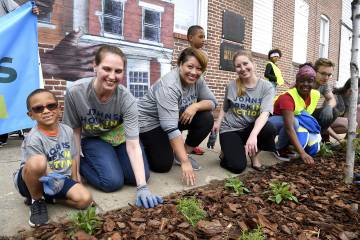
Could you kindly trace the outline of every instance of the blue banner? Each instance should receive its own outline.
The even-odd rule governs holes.
[[[39,88],[39,72],[38,49],[37,16],[32,13],[32,5],[30,1],[10,13],[0,17],[0,108],[0,134],[6,133],[17,130],[31,127],[35,124],[27,115],[26,98],[33,90]]]

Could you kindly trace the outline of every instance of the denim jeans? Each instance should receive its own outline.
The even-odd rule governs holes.
[[[290,140],[286,132],[284,124],[284,120],[282,115],[273,115],[275,116],[271,116],[268,121],[273,124],[273,125],[276,129],[277,130],[278,140],[276,144],[276,147],[278,150],[284,148],[288,146],[290,142]],[[299,127],[299,123],[297,119],[295,117],[294,120],[294,129],[296,129]]]
[[[96,188],[106,192],[112,192],[118,190],[125,184],[134,185],[136,186],[136,181],[129,157],[126,150],[126,142],[118,146],[114,147],[110,144],[96,137],[92,138],[86,138],[82,139],[81,144],[82,150],[84,157],[81,157],[80,166],[80,173],[86,180],[89,183]],[[146,181],[149,177],[150,173],[147,159],[144,153],[142,145],[141,147],[144,165]]]

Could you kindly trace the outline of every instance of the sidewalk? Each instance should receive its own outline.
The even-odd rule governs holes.
[[[14,187],[12,177],[12,173],[19,167],[20,161],[20,150],[21,140],[14,137],[10,137],[7,145],[0,149],[0,198],[2,211],[0,215],[0,236],[11,236],[17,234],[17,232],[30,228],[28,224],[29,214],[29,208],[23,203],[23,199],[18,193]],[[203,168],[197,172],[197,186],[208,184],[211,180],[227,178],[230,173],[219,166],[219,161],[218,157],[220,149],[218,142],[213,151],[206,148],[207,138],[201,145],[206,152],[203,156],[196,156],[193,158],[198,159]],[[134,204],[135,196],[135,187],[130,187],[126,186],[122,189],[113,193],[103,193],[90,187],[92,193],[98,207],[98,212],[103,212],[127,206],[129,203]],[[152,192],[164,196],[168,195],[171,193],[189,189],[181,183],[181,168],[175,165],[170,172],[165,174],[152,173],[149,182],[149,186]],[[48,205],[49,216],[51,220],[60,220],[67,217],[70,212],[77,211],[62,205]],[[259,155],[264,165],[271,165],[278,162],[271,153],[263,152]],[[245,172],[250,171],[248,167]]]

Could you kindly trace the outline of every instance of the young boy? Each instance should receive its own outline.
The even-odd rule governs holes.
[[[27,101],[28,116],[38,123],[29,133],[26,137],[21,146],[22,154],[22,158],[19,170],[14,173],[14,183],[20,194],[25,197],[30,205],[30,213],[29,226],[34,227],[47,223],[48,219],[47,209],[45,201],[53,203],[57,202],[61,202],[79,209],[83,209],[89,206],[92,202],[92,197],[89,191],[82,185],[73,180],[77,178],[77,163],[73,160],[76,153],[75,143],[72,129],[66,125],[59,123],[59,117],[60,111],[57,98],[53,93],[45,89],[36,89],[28,96]]]
[[[202,50],[203,45],[204,47],[205,41],[205,34],[204,30],[201,26],[197,25],[194,25],[189,27],[187,34],[188,43],[189,43],[191,47]],[[194,154],[199,155],[203,155],[204,153],[204,151],[199,147],[195,147],[192,152]]]

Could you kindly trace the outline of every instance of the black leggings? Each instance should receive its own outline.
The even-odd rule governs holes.
[[[241,131],[236,131],[221,133],[220,136],[220,143],[223,154],[223,158],[220,162],[220,166],[232,172],[237,174],[242,172],[246,168],[247,162],[244,145],[245,145],[252,130],[255,124],[251,124],[250,126],[245,129]],[[257,137],[257,143],[258,149],[266,151],[275,151],[275,143],[276,129],[271,123],[267,122],[264,126],[259,133]]]
[[[171,169],[173,162],[174,158],[174,154],[168,136],[161,127],[158,127],[145,133],[140,133],[140,138],[145,150],[148,159],[149,165],[151,170],[155,172],[167,172]],[[210,132],[212,128],[214,120],[213,116],[210,111],[203,111],[201,112],[197,112],[192,120],[191,124],[186,124],[184,125],[179,122],[178,126],[180,131],[188,130],[188,132],[185,143],[189,146],[194,147],[198,146],[207,136]]]

